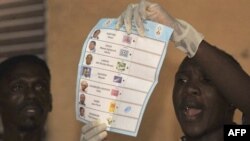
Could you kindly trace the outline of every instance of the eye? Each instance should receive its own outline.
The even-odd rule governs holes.
[[[35,88],[36,91],[46,91],[48,88],[45,84],[41,83],[36,83],[34,88]]]
[[[12,83],[11,90],[14,92],[19,92],[23,90],[25,86],[24,85],[22,82],[17,82],[13,84]]]
[[[210,83],[211,81],[211,79],[207,77],[203,77],[202,80],[204,83]]]
[[[39,91],[43,89],[43,86],[39,84],[35,86],[35,88],[38,92]]]
[[[207,78],[202,79],[206,82],[211,82],[211,80]]]
[[[176,82],[180,84],[184,84],[188,82],[188,79],[185,77],[177,77],[176,80]]]
[[[177,80],[179,81],[177,82],[183,83],[187,83],[189,81],[187,79],[181,78]]]

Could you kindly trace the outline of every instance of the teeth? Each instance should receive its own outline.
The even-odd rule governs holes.
[[[30,109],[26,111],[31,113],[32,111],[32,113],[36,111],[34,109]]]
[[[185,115],[191,117],[191,116],[195,116],[202,112],[202,110],[200,109],[198,109],[190,107],[185,107]]]
[[[33,108],[30,108],[26,110],[26,112],[31,113],[33,113],[37,111]]]

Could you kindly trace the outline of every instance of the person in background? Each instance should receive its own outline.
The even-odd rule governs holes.
[[[203,35],[196,30],[192,25],[185,21],[173,17],[157,3],[152,3],[145,0],[141,0],[139,4],[130,4],[118,19],[117,28],[118,30],[123,24],[130,35],[131,31],[131,21],[134,20],[139,34],[144,37],[144,33],[143,20],[150,20],[173,28],[174,31],[171,37],[171,41],[174,42],[176,48],[177,48],[184,52],[187,56],[180,65],[175,77],[175,82],[173,92],[173,102],[176,116],[185,135],[181,138],[184,141],[223,141],[223,126],[226,124],[235,124],[233,121],[234,110],[237,108],[244,114],[242,124],[250,124],[250,77],[240,66],[236,60],[230,55],[217,47],[210,44],[205,40]],[[97,121],[93,121],[82,127],[81,141],[101,141],[107,138],[106,125]]]
[[[3,132],[2,141],[41,141],[45,140],[46,136],[45,130],[45,126],[48,114],[52,111],[52,97],[50,87],[50,82],[51,78],[50,71],[47,65],[44,61],[37,57],[32,55],[23,55],[19,56],[13,57],[6,60],[0,64],[0,112],[2,117],[3,127]]]

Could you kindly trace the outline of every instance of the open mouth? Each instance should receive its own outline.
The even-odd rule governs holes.
[[[42,113],[42,109],[40,108],[41,107],[35,104],[29,104],[31,105],[26,105],[21,109],[21,113],[26,114],[24,115],[30,116],[41,115]]]
[[[184,114],[187,120],[194,120],[198,118],[199,116],[199,114],[200,116],[203,110],[199,108],[191,107],[187,106],[186,108],[185,106],[184,113]]]
[[[196,101],[184,101],[181,105],[181,115],[183,116],[185,120],[190,121],[196,120],[201,117],[202,114],[204,110],[204,108],[203,104],[200,103]]]

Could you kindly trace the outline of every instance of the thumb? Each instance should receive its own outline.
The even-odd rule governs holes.
[[[138,6],[138,11],[140,15],[140,16],[143,20],[147,19],[147,10],[151,3],[149,2],[147,1],[149,0],[141,0]]]
[[[156,3],[149,2],[148,0],[141,0],[140,4],[139,2],[138,10],[141,18],[144,20],[148,19],[152,14],[153,13],[155,13],[157,7],[158,9],[159,5]]]

